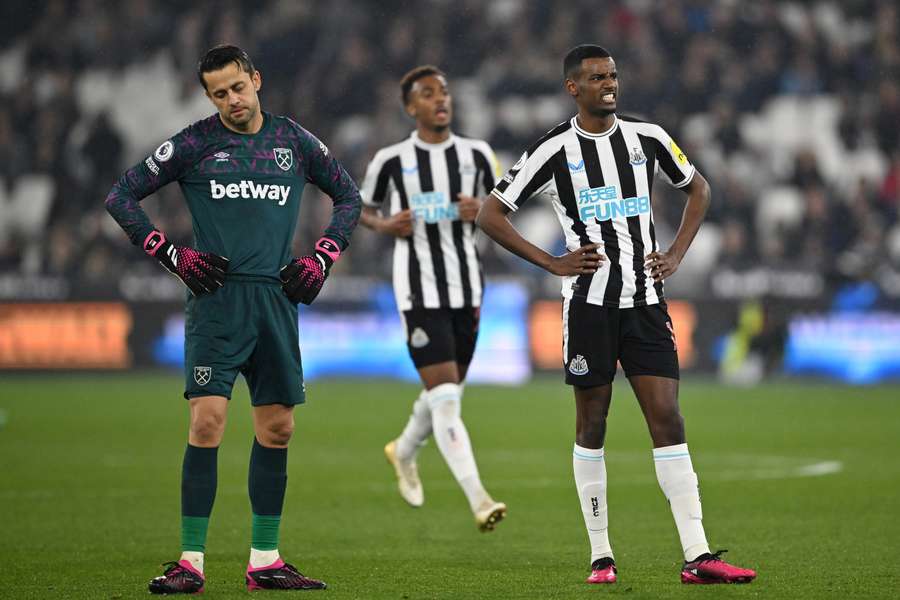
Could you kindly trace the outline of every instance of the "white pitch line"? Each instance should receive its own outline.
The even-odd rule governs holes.
[[[711,473],[705,477],[700,473],[700,479],[722,481],[753,480],[773,480],[823,476],[837,473],[843,470],[843,463],[839,461],[822,461],[809,464],[789,467],[758,469],[743,471]]]
[[[808,477],[819,476],[837,473],[843,470],[843,463],[840,461],[825,461],[805,466],[795,470],[795,471],[797,477]]]

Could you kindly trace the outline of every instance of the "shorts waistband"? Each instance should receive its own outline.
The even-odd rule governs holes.
[[[261,284],[276,285],[280,286],[281,282],[278,278],[270,276],[238,273],[226,273],[226,282],[231,283],[246,283]]]

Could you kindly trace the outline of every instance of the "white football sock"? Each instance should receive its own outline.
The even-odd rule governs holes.
[[[437,386],[428,391],[426,395],[432,418],[432,428],[436,443],[449,468],[465,493],[473,512],[489,501],[490,497],[485,490],[480,480],[469,437],[461,416],[460,388],[458,384],[446,383]]]
[[[606,495],[607,487],[607,477],[604,453],[604,449],[587,449],[575,444],[573,450],[573,468],[576,487],[591,547],[591,563],[601,558],[613,556],[608,536],[608,515]]]
[[[186,560],[198,571],[202,574],[204,571],[204,553],[195,551],[183,551],[179,560]]]
[[[251,568],[257,568],[266,567],[276,562],[280,557],[278,549],[262,551],[251,547],[249,563]]]
[[[670,505],[683,549],[686,562],[692,560],[701,554],[710,552],[702,523],[702,514],[697,475],[693,470],[687,443],[653,449],[653,453],[656,473],[659,484]]]
[[[413,409],[406,426],[401,434],[397,439],[397,457],[404,461],[413,458],[432,432],[432,418],[427,399],[427,392],[424,388],[413,405]]]

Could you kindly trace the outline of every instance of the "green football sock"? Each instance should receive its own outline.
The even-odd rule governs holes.
[[[277,549],[279,540],[280,516],[269,516],[253,514],[252,519],[251,548],[266,551]]]
[[[253,515],[252,520],[251,547],[258,550],[274,550],[278,548],[280,523],[287,481],[287,448],[265,448],[254,438],[251,454],[248,481],[248,486]]]
[[[217,484],[217,448],[202,448],[188,444],[185,452],[182,473],[182,524],[181,541],[183,551],[204,552],[210,515],[214,502]]]

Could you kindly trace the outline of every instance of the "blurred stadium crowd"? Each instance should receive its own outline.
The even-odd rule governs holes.
[[[621,76],[621,111],[662,123],[712,183],[713,206],[680,277],[682,293],[705,293],[718,266],[738,271],[763,267],[819,273],[830,284],[867,279],[900,290],[900,48],[898,7],[891,0],[858,0],[818,2],[643,0],[549,2],[516,0],[331,1],[179,2],[172,0],[52,0],[45,2],[9,1],[0,11],[0,273],[71,276],[86,282],[107,282],[124,268],[155,271],[106,214],[102,201],[119,174],[188,123],[213,112],[196,79],[195,62],[206,48],[225,41],[245,47],[263,75],[263,109],[289,115],[323,139],[359,182],[375,149],[404,138],[412,127],[400,108],[398,79],[411,67],[425,62],[439,65],[449,74],[455,103],[455,131],[491,141],[505,170],[536,137],[575,111],[561,86],[561,58],[573,44],[594,41],[612,50]],[[388,241],[361,229],[341,269],[344,273],[389,275]],[[144,206],[169,237],[188,241],[191,223],[176,186],[170,186]],[[315,239],[329,215],[330,204],[308,193],[301,217],[298,251]],[[672,236],[684,205],[680,194],[659,186],[655,215],[662,240]],[[557,223],[536,207],[516,221],[549,248],[561,249]],[[527,268],[485,244],[489,274]]]

